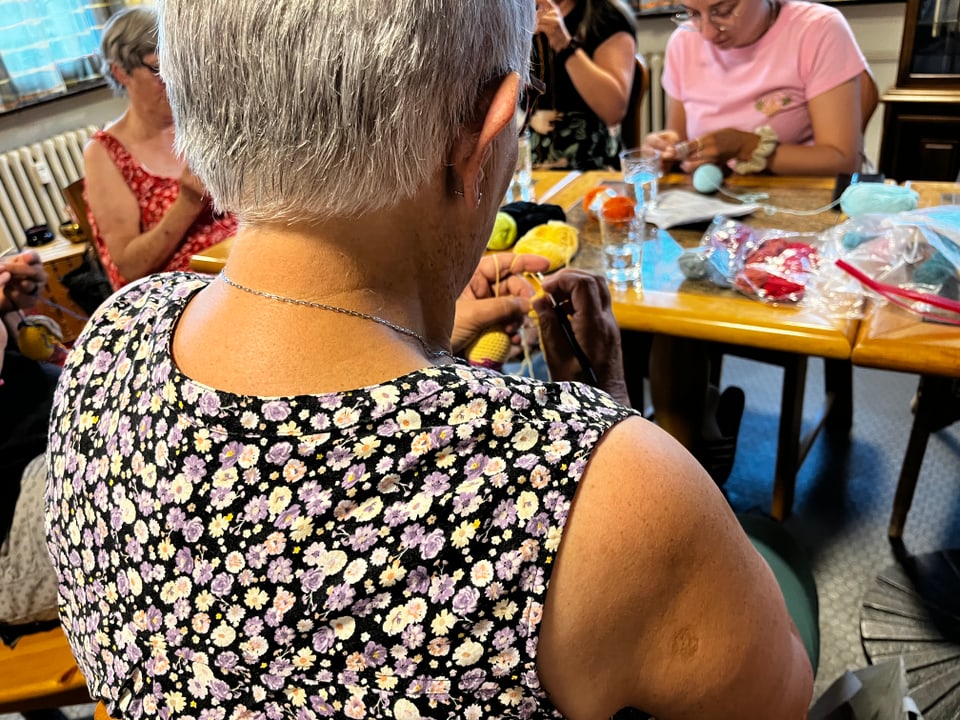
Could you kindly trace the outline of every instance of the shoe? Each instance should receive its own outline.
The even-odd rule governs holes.
[[[716,400],[715,418],[720,437],[702,439],[696,457],[718,485],[722,486],[730,476],[735,459],[737,440],[745,403],[745,395],[741,388],[731,385],[722,392]],[[715,389],[711,388],[715,394]]]

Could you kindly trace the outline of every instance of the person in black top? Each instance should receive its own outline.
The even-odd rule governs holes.
[[[0,260],[0,358],[0,640],[11,643],[22,634],[57,624],[57,593],[56,578],[45,549],[42,503],[46,472],[44,458],[47,442],[49,417],[60,368],[56,365],[31,359],[18,347],[19,311],[35,307],[47,277],[37,252],[28,251]]]
[[[621,148],[618,126],[626,114],[636,61],[636,25],[631,11],[619,0],[537,0],[537,34],[534,40],[533,72],[539,75],[546,86],[546,93],[538,100],[537,109],[531,120],[531,148],[534,165],[543,168],[568,168],[581,170],[619,168],[618,152]]]

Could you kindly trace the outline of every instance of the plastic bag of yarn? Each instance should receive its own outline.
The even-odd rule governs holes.
[[[678,259],[679,268],[688,279],[704,279],[720,287],[732,287],[739,267],[739,259],[745,251],[756,246],[759,238],[758,233],[745,224],[724,216],[717,216],[704,233],[697,248],[685,250]]]
[[[955,324],[958,316],[952,304],[960,294],[960,207],[941,206],[892,214],[872,214],[854,218],[823,233],[823,263],[816,279],[816,292],[809,300],[824,312],[852,318],[861,317],[865,298],[877,303],[895,302],[926,318]]]
[[[820,263],[820,238],[815,234],[794,233],[771,230],[763,233],[754,247],[741,247],[734,284],[739,291],[746,295],[771,304],[796,304],[804,299],[810,277],[817,273]]]
[[[913,210],[917,208],[919,197],[918,192],[906,187],[880,183],[856,183],[847,187],[841,195],[840,207],[847,216],[852,218],[871,213],[893,213]]]

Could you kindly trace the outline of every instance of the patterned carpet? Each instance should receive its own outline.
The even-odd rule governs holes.
[[[909,405],[918,381],[915,376],[857,368],[854,372],[854,423],[849,447],[834,450],[822,436],[814,445],[799,475],[793,515],[785,523],[810,554],[819,591],[821,643],[816,698],[844,671],[868,664],[861,642],[859,627],[861,601],[879,573],[895,561],[886,533],[894,491],[912,419]],[[782,370],[777,367],[728,356],[724,361],[723,385],[735,384],[746,390],[746,406],[734,470],[725,487],[734,509],[769,511]],[[960,422],[931,437],[904,537],[907,550],[915,555],[960,546]],[[810,361],[804,417],[812,424],[823,392],[821,361]],[[72,719],[91,716],[92,706],[80,706],[65,710]],[[18,717],[0,714],[0,720]]]
[[[817,583],[820,606],[821,650],[816,689],[817,698],[842,672],[868,664],[860,638],[860,605],[879,572],[896,562],[886,534],[894,492],[912,421],[910,402],[917,387],[917,376],[858,368],[854,372],[854,422],[849,447],[834,449],[823,436],[817,439],[799,475],[793,515],[784,522],[810,554]],[[747,401],[734,469],[726,487],[735,510],[769,510],[782,371],[776,367],[735,358],[724,359],[723,384],[737,384],[746,390]],[[960,547],[960,422],[931,436],[904,535],[906,550],[913,555]],[[810,361],[804,418],[812,424],[823,392],[822,362]]]

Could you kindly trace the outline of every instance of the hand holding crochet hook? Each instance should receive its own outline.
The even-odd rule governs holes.
[[[610,292],[605,278],[585,271],[568,268],[548,276],[535,276],[530,278],[538,291],[533,300],[533,307],[539,325],[541,346],[553,380],[575,380],[601,388],[623,404],[630,405],[625,379],[619,328],[613,316]]]

